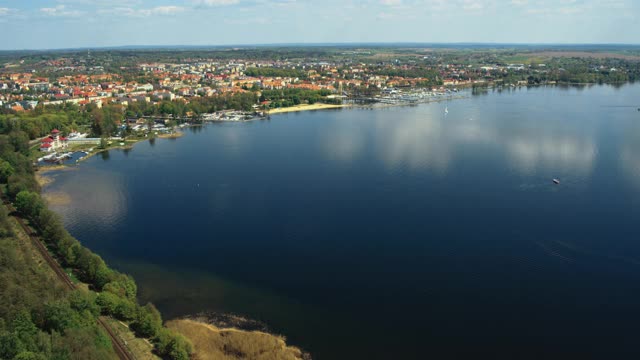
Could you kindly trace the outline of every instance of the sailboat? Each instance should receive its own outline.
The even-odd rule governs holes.
[[[448,107],[446,106],[444,112],[446,116],[448,113]]]

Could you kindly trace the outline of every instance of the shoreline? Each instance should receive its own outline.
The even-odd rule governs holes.
[[[36,181],[41,188],[41,190],[54,182],[54,179],[50,176],[47,175],[47,173],[55,171],[61,171],[72,170],[76,168],[66,165],[52,165],[50,166],[40,167],[34,172],[34,176]]]
[[[307,111],[320,110],[341,108],[350,107],[350,105],[346,104],[337,105],[333,104],[315,103],[317,104],[309,104],[290,106],[292,107],[270,109],[267,114],[271,115],[285,113]]]
[[[232,315],[214,315],[199,314],[194,316],[189,316],[168,320],[166,324],[168,328],[176,331],[191,340],[194,346],[195,353],[198,358],[209,358],[232,359],[226,356],[228,352],[243,354],[249,358],[258,356],[271,355],[267,358],[281,359],[312,360],[312,355],[295,346],[287,344],[285,336],[271,333],[262,325],[255,321]]]
[[[113,146],[103,149],[98,149],[91,152],[79,159],[77,159],[75,163],[67,163],[44,166],[38,166],[34,175],[37,182],[43,190],[55,180],[46,174],[50,172],[59,171],[75,170],[80,163],[103,152],[111,150],[119,149],[123,150],[132,149],[134,145],[145,140],[148,140],[148,138],[143,139],[137,139],[129,142],[125,142],[125,145],[119,145]],[[73,151],[84,151],[79,149]]]
[[[125,145],[120,145],[110,146],[104,149],[96,149],[73,163],[45,166],[39,166],[35,174],[36,180],[41,187],[43,188],[51,184],[54,180],[45,174],[54,171],[75,169],[76,166],[94,156],[106,151],[120,149],[126,150],[131,149],[137,144],[143,141],[153,139],[178,139],[186,134],[182,131],[177,131],[169,134],[158,134],[153,137],[139,138],[125,141]],[[273,109],[269,111],[269,115],[273,115],[307,111],[325,110],[346,108],[365,109],[383,109],[393,107],[410,106],[414,106],[450,100],[462,99],[469,96],[459,95],[448,99],[444,98],[435,98],[415,103],[398,103],[394,104],[386,103],[358,104],[340,104],[342,105],[318,103],[310,105],[309,104],[297,105],[289,107]],[[188,126],[201,126],[205,124],[192,124]],[[87,150],[78,149],[74,151],[85,151]]]
[[[269,343],[276,343],[277,347],[268,350],[286,353],[295,356],[295,359],[311,359],[312,355],[297,346],[288,344],[284,335],[271,332],[267,325],[253,319],[246,318],[229,313],[201,313],[196,315],[168,319],[167,323],[172,323],[175,330],[182,333],[178,328],[183,328],[185,332],[197,331],[203,338],[215,338],[221,334],[225,337],[231,332],[237,336],[256,336],[269,339]],[[185,136],[185,132],[180,131],[168,134],[160,134],[150,137],[126,140],[124,146],[118,143],[103,149],[96,148],[91,152],[76,161],[64,164],[39,167],[35,174],[37,182],[41,187],[41,194],[48,206],[68,205],[72,201],[69,194],[61,192],[47,192],[46,188],[56,180],[47,173],[59,171],[76,170],[81,162],[106,151],[120,149],[132,149],[137,144],[146,140],[157,139],[177,139]],[[365,108],[382,109],[391,107],[412,106],[427,103],[464,98],[463,96],[446,99],[438,98],[415,104],[407,104],[403,103],[393,104],[377,103],[368,105],[350,104],[337,105],[329,104],[319,104],[288,107],[274,110],[271,114],[345,108]]]
[[[162,134],[156,135],[156,138],[165,139],[175,139],[180,138],[184,136],[184,132],[179,131],[175,131],[177,132],[166,134]]]

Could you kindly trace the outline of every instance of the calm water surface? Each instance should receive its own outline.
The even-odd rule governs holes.
[[[448,102],[449,115],[444,116],[444,103],[374,110],[356,109],[276,115],[270,121],[216,124],[188,130],[182,139],[139,143],[132,151],[112,151],[81,164],[77,170],[54,173],[56,180],[46,191],[69,193],[71,204],[54,206],[72,233],[118,269],[134,274],[139,283],[141,300],[155,302],[167,318],[208,310],[236,313],[259,319],[320,359],[440,359],[494,356],[498,358],[626,358],[640,356],[640,239],[638,235],[640,187],[640,84],[619,87],[537,88],[491,93]]]

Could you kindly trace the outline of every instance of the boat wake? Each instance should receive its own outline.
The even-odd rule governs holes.
[[[573,250],[569,247],[565,246],[562,242],[556,241],[547,241],[549,242],[536,241],[535,243],[548,255],[556,258],[564,262],[571,263],[575,263],[575,259],[569,254],[566,254],[566,250]]]

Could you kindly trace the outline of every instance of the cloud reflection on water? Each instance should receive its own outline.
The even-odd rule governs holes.
[[[330,159],[334,160],[338,160],[342,162],[351,162],[356,160],[360,155],[361,156],[366,144],[366,136],[362,133],[362,129],[358,127],[352,122],[340,124],[339,131],[325,133],[322,143],[325,147],[325,152]]]
[[[622,174],[627,175],[629,181],[639,188],[640,188],[640,125],[636,122],[630,127],[632,128],[625,132],[625,136],[622,141],[619,160],[620,165],[622,169]]]
[[[591,173],[596,156],[596,147],[591,138],[580,138],[568,135],[556,135],[550,132],[539,132],[535,134],[523,134],[511,139],[506,139],[505,150],[511,164],[516,171],[524,175],[530,175],[541,169],[561,169],[577,175],[587,176]]]
[[[376,154],[380,158],[387,168],[406,167],[413,169],[429,168],[439,173],[446,173],[448,167],[452,157],[451,141],[447,126],[430,113],[425,116],[418,116],[414,113],[399,113],[397,119],[390,118],[389,112],[385,111],[373,112],[375,124],[374,147],[376,147]]]
[[[484,146],[495,147],[504,154],[511,169],[522,175],[530,175],[538,171],[568,171],[581,176],[590,176],[597,154],[597,149],[593,134],[576,131],[568,132],[561,122],[532,127],[530,119],[505,119],[489,110],[485,113],[467,102],[459,102],[459,106],[447,116],[442,115],[442,104],[423,105],[417,108],[372,111],[367,114],[374,123],[372,134],[368,133],[343,121],[337,122],[322,143],[326,154],[330,159],[353,163],[364,154],[364,149],[372,149],[376,157],[389,169],[393,171],[399,167],[414,170],[427,169],[443,175],[463,157],[470,154],[461,154],[463,148]]]
[[[69,176],[61,183],[54,182],[50,187],[45,188],[45,192],[59,192],[67,194],[71,199],[72,206],[51,206],[53,210],[61,214],[66,221],[82,221],[82,224],[71,223],[67,224],[71,228],[78,226],[86,226],[100,231],[113,229],[127,213],[128,206],[125,194],[125,183],[122,175],[116,172],[91,169],[82,169],[82,176]],[[92,186],[87,186],[88,182]]]

